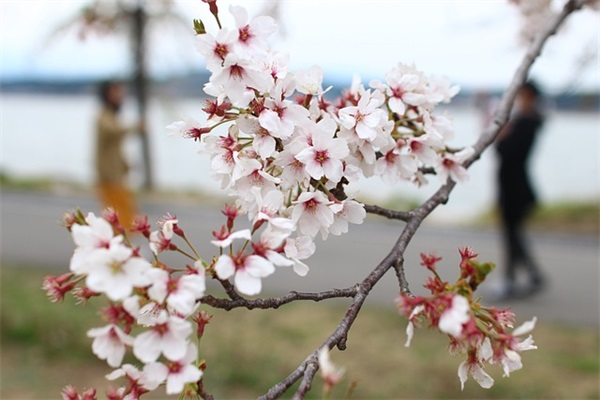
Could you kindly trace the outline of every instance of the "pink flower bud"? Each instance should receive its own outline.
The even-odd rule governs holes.
[[[192,319],[197,325],[197,337],[200,338],[202,337],[206,326],[211,320],[212,319],[212,315],[210,315],[201,309]]]
[[[67,385],[62,389],[61,394],[63,400],[78,400],[81,398],[80,397],[76,389],[71,385]]]
[[[133,221],[133,225],[131,229],[132,232],[137,232],[141,233],[145,236],[143,237],[149,238],[150,236],[151,230],[151,226],[148,222],[148,216],[136,216]]]

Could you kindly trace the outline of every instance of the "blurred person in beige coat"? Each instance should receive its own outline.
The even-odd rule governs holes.
[[[119,220],[125,229],[129,228],[135,213],[135,202],[127,183],[129,167],[122,148],[124,140],[128,134],[138,131],[142,128],[139,123],[133,126],[124,126],[119,118],[119,114],[125,93],[123,84],[115,81],[107,81],[100,84],[99,93],[102,107],[96,121],[96,149],[95,162],[99,197],[104,207],[112,207],[118,214]]]

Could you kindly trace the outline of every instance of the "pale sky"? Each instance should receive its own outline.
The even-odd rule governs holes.
[[[360,73],[365,79],[382,78],[386,71],[398,62],[413,63],[425,72],[446,76],[463,86],[472,88],[503,87],[508,83],[524,49],[518,42],[519,16],[507,0],[396,0],[283,0],[279,22],[284,28],[284,34],[275,38],[273,46],[290,53],[292,69],[321,65],[327,78],[349,80],[353,72]],[[129,64],[126,41],[114,36],[99,37],[93,36],[84,42],[80,41],[73,32],[48,40],[53,28],[90,1],[74,0],[1,0],[1,66],[2,77],[27,76],[71,77],[125,75]],[[574,83],[575,87],[589,91],[600,91],[600,82],[598,56],[584,71],[576,72],[574,67],[586,48],[598,49],[600,34],[600,14],[586,10],[574,14],[560,35],[552,39],[534,70],[533,76],[548,90],[558,91]],[[167,74],[203,65],[200,57],[193,48],[193,33],[163,27],[153,31],[151,66],[154,73]],[[210,31],[215,28],[206,5],[199,0],[178,0],[176,5],[185,19],[202,18]],[[262,0],[218,1],[225,16],[229,4],[238,4],[246,7],[253,16],[264,5]],[[224,18],[226,24],[232,20]]]

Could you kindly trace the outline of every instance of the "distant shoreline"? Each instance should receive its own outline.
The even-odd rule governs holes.
[[[99,79],[61,80],[39,79],[18,79],[8,80],[4,79],[0,83],[0,94],[48,95],[67,96],[92,95],[96,93],[96,87]],[[172,97],[189,98],[197,98],[202,96],[204,83],[208,80],[208,75],[201,73],[195,73],[184,76],[161,80],[153,80],[150,84],[151,94],[156,95],[166,94]],[[600,108],[600,93],[588,92],[586,93],[569,93],[558,95],[548,95],[547,100],[553,109],[564,111],[581,111],[598,112]],[[490,89],[485,91],[471,88],[462,88],[458,95],[452,101],[448,107],[463,106],[475,106],[482,95],[488,98],[499,98],[503,92],[499,89]],[[337,82],[324,82],[324,87],[333,86],[326,96],[333,100],[341,94],[340,88],[346,86]]]

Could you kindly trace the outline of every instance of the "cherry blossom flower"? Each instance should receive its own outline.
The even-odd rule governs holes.
[[[274,273],[275,269],[271,261],[257,255],[251,255],[239,254],[232,257],[225,254],[219,257],[214,267],[215,272],[220,279],[228,279],[234,275],[234,284],[236,288],[240,293],[248,295],[255,295],[261,292],[262,284],[262,279]]]
[[[305,123],[309,117],[309,113],[307,109],[288,100],[281,100],[267,99],[265,102],[265,107],[259,116],[259,121],[261,126],[268,130],[271,135],[276,138],[287,139],[291,137],[294,131],[295,126]]]
[[[204,135],[211,131],[211,129],[206,127],[202,127],[200,123],[193,119],[188,117],[182,120],[178,121],[172,123],[166,127],[168,134],[172,136],[176,135],[180,136],[184,138],[190,138],[195,140],[199,140]]]
[[[443,148],[444,143],[454,138],[455,133],[454,130],[452,120],[445,115],[445,113],[441,115],[434,115],[430,113],[423,113],[423,120],[424,122],[423,126],[424,130],[430,135],[430,145],[434,145],[438,148]]]
[[[308,258],[313,255],[316,250],[315,244],[311,237],[305,236],[301,236],[293,239],[289,238],[286,241],[284,248],[286,256],[294,262],[293,268],[294,272],[300,276],[306,276],[309,271],[309,267],[301,261]]]
[[[256,69],[256,66],[249,60],[241,57],[233,53],[229,53],[224,60],[222,69],[210,76],[209,82],[205,85],[204,89],[207,94],[217,97],[225,93],[235,107],[246,107],[254,97],[253,89],[262,92],[268,91],[271,84],[270,76],[267,76]]]
[[[460,337],[463,329],[463,324],[470,320],[470,303],[464,296],[456,295],[452,299],[451,305],[442,313],[439,321],[438,326],[441,331],[449,334],[455,337]]]
[[[366,212],[363,205],[353,200],[348,199],[340,203],[342,206],[340,210],[336,211],[334,215],[334,220],[331,226],[328,228],[328,232],[334,235],[339,235],[348,232],[348,223],[362,224],[366,216]]]
[[[104,219],[96,216],[92,213],[88,213],[87,217],[85,218],[87,225],[75,224],[71,226],[71,232],[72,238],[77,247],[70,261],[70,270],[78,275],[85,274],[89,266],[88,260],[90,255],[98,249],[104,249],[117,245],[122,242],[123,237],[121,235],[115,236],[111,225]]]
[[[153,326],[164,322],[164,307],[161,307],[157,302],[151,301],[144,305],[140,308],[137,314],[136,321],[138,325],[145,326]]]
[[[442,181],[445,182],[449,178],[456,182],[464,182],[468,177],[466,168],[461,165],[474,153],[473,148],[469,147],[453,154],[446,153],[440,160],[435,168],[436,172]]]
[[[107,249],[99,249],[95,251],[88,257],[88,261],[91,266],[86,278],[86,284],[88,288],[96,292],[105,294],[110,299],[114,301],[122,300],[129,297],[134,287],[144,287],[152,283],[147,273],[152,267],[148,261],[142,258],[134,256],[132,249],[121,245],[117,245]]]
[[[237,36],[236,45],[249,52],[255,52],[258,50],[267,49],[268,45],[266,40],[276,29],[276,24],[272,17],[266,16],[258,16],[254,18],[249,23],[248,13],[243,7],[235,6],[230,6],[229,10],[234,17],[237,30]]]
[[[374,174],[381,177],[384,182],[388,184],[394,184],[398,182],[402,179],[408,179],[416,173],[418,169],[418,164],[412,156],[405,154],[400,154],[399,149],[394,149],[387,152],[375,162]]]
[[[270,190],[264,197],[260,188],[253,188],[252,193],[254,196],[254,204],[257,205],[248,211],[249,218],[255,221],[255,223],[261,221],[269,221],[283,229],[292,231],[295,227],[292,221],[286,218],[279,217],[280,210],[283,208],[283,201],[284,203],[283,193],[279,190]]]
[[[149,363],[144,366],[143,372],[144,374],[141,381],[144,385],[157,386],[157,382],[161,383],[166,381],[166,394],[171,395],[178,394],[182,392],[186,384],[197,382],[202,376],[202,371],[192,363],[196,360],[197,352],[197,348],[195,344],[189,342],[185,355],[179,359],[166,364],[155,362]]]
[[[274,154],[276,146],[275,138],[270,135],[269,131],[261,126],[258,119],[252,116],[244,115],[236,121],[240,131],[253,136],[252,147],[261,158],[265,160]]]
[[[92,345],[92,351],[99,359],[106,360],[111,367],[116,367],[120,366],[126,351],[126,346],[132,346],[134,339],[122,331],[120,327],[112,324],[103,327],[90,329],[87,333],[88,337],[94,338]]]
[[[294,157],[305,164],[306,171],[310,174],[312,178],[318,180],[325,177],[335,183],[341,180],[343,173],[343,168],[342,159],[350,153],[347,144],[344,139],[334,137],[337,127],[336,123],[328,117],[323,119],[315,125],[315,130],[312,140],[312,145],[299,153]]]
[[[245,172],[250,172],[236,180],[232,188],[232,193],[236,193],[240,202],[248,208],[254,206],[255,194],[252,192],[257,189],[263,194],[267,194],[272,191],[277,190],[277,186],[281,181],[280,179],[273,176],[264,170],[263,166],[254,164],[253,166],[246,167]]]
[[[310,176],[306,170],[305,165],[294,156],[297,153],[288,148],[278,154],[277,158],[275,160],[275,165],[281,168],[282,172],[280,176],[281,180],[281,189],[288,189],[306,181],[310,179]]]
[[[178,313],[184,316],[188,316],[192,314],[197,301],[203,297],[206,288],[205,281],[205,271],[201,263],[197,261],[190,273],[174,278],[165,271],[154,268],[150,275],[153,279],[153,284],[148,290],[148,296],[153,300],[160,304],[166,301],[167,305]]]
[[[330,203],[322,192],[303,192],[298,198],[298,200],[294,202],[295,206],[292,212],[292,219],[297,225],[300,232],[305,235],[313,237],[322,229],[328,228],[334,222],[334,214],[329,205]]]
[[[176,245],[171,243],[172,233],[170,234],[171,238],[167,238],[162,231],[152,231],[149,237],[149,246],[152,252],[156,255],[164,251],[168,250],[172,250],[176,249]]]
[[[222,29],[217,33],[216,37],[208,33],[197,36],[196,43],[196,47],[203,56],[208,70],[215,72],[219,71],[225,59],[232,51],[233,42],[235,41],[235,33],[227,30],[228,29]]]
[[[140,360],[145,363],[155,361],[162,353],[168,360],[175,361],[184,357],[189,341],[189,336],[192,332],[192,326],[190,322],[186,320],[173,315],[168,315],[166,311],[160,313],[158,318],[154,325],[147,331],[140,334],[134,339],[133,348],[134,355]]]
[[[416,157],[423,164],[432,166],[436,164],[438,157],[437,153],[433,149],[429,144],[430,140],[430,136],[425,135],[419,137],[411,138],[408,142],[408,151]]]
[[[296,71],[295,75],[296,79],[296,90],[300,93],[317,96],[323,94],[322,81],[323,83],[323,71],[321,67],[317,66],[313,66],[305,70]]]
[[[492,387],[494,383],[494,379],[488,374],[484,370],[478,362],[470,363],[465,361],[460,364],[458,370],[458,374],[461,384],[461,390],[464,390],[464,385],[468,378],[469,373],[482,388],[488,389]]]
[[[116,369],[109,374],[106,375],[106,379],[112,381],[124,377],[128,380],[127,388],[129,389],[129,393],[122,400],[136,400],[149,391],[154,390],[158,387],[158,383],[156,386],[150,385],[145,387],[139,382],[142,380],[143,374],[138,368],[131,364],[123,364],[120,368]]]
[[[253,243],[252,246],[254,250],[254,253],[269,260],[274,266],[283,267],[289,267],[294,265],[294,261],[288,259],[280,253],[284,252],[283,245],[286,239],[290,236],[291,230],[282,230],[277,228],[270,224],[262,233],[258,243]]]
[[[371,85],[385,91],[389,98],[388,104],[391,110],[399,115],[404,115],[408,106],[417,106],[423,104],[426,99],[424,94],[422,93],[425,87],[425,78],[422,73],[412,65],[411,66],[401,63],[386,73],[386,80],[387,86],[381,85],[377,83],[372,83]]]
[[[356,106],[351,106],[340,109],[338,113],[342,126],[347,129],[354,129],[358,138],[373,141],[380,131],[379,126],[383,123],[387,121],[387,116],[384,110],[379,108],[384,102],[384,97],[381,93],[377,91],[363,90],[360,94],[360,99]]]
[[[520,353],[525,351],[538,349],[533,343],[534,343],[532,336],[530,335],[523,340],[517,338],[517,336],[521,336],[531,332],[534,328],[537,320],[536,316],[531,320],[526,322],[517,328],[512,333],[512,338],[501,356],[500,361],[502,365],[505,377],[509,376],[511,372],[521,369],[522,365]]]

